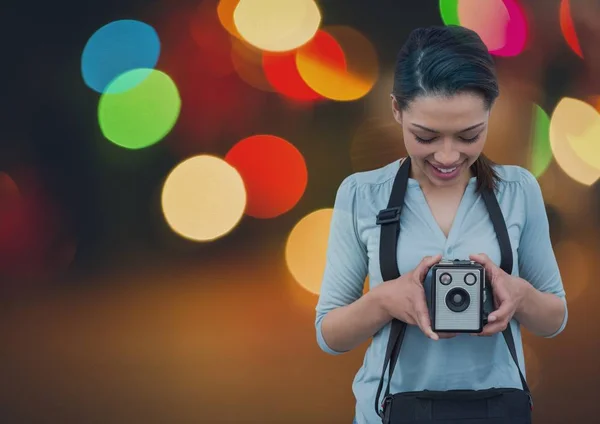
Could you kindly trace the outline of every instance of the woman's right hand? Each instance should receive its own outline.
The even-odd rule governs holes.
[[[417,267],[410,272],[402,275],[398,278],[383,283],[380,287],[384,308],[390,316],[411,325],[417,325],[426,336],[434,340],[438,340],[440,336],[433,332],[430,319],[424,291],[423,282],[430,268],[441,260],[441,255],[424,257]],[[454,335],[446,335],[442,338],[447,338]]]

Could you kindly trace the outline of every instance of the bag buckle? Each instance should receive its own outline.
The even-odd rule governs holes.
[[[388,208],[380,211],[377,216],[377,220],[376,223],[377,225],[393,223],[394,222],[399,222],[400,218],[401,207],[391,207],[393,208]]]
[[[382,405],[381,403],[382,408],[380,414],[379,414],[382,419],[382,424],[389,424],[390,422],[390,410],[389,406],[391,402],[391,396],[386,396],[383,400]]]

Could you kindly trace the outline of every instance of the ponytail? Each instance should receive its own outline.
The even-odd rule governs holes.
[[[477,179],[477,185],[476,190],[479,192],[483,190],[491,190],[495,191],[499,177],[494,167],[496,164],[482,153],[471,167],[472,170]]]

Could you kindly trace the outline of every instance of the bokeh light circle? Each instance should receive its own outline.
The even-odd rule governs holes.
[[[238,32],[247,42],[264,51],[279,52],[290,51],[308,42],[316,33],[321,23],[321,12],[314,0],[240,0],[234,11],[233,15],[235,26]]]
[[[518,55],[524,50],[527,39],[527,24],[524,12],[516,0],[440,0],[439,4],[440,12],[444,25],[460,25],[477,32],[492,55],[509,57]]]
[[[210,241],[224,236],[237,226],[243,215],[246,203],[246,193],[242,177],[234,168],[222,159],[208,155],[199,155],[190,158],[178,164],[167,177],[163,186],[161,200],[163,214],[167,223],[173,231],[185,238],[195,241]]]
[[[224,29],[232,36],[239,39],[243,39],[242,38],[235,25],[234,17],[234,13],[240,1],[241,0],[220,0],[217,8],[217,12],[219,20]]]
[[[586,127],[581,129],[581,133],[566,136],[569,140],[571,147],[577,156],[583,160],[587,164],[600,171],[600,115],[596,115],[596,119]]]
[[[265,76],[271,87],[279,94],[295,101],[302,102],[309,102],[323,99],[323,97],[308,86],[299,73],[296,64],[296,51],[277,54],[262,53],[262,65]]]
[[[552,152],[549,135],[550,119],[545,111],[538,105],[534,103],[533,108],[532,128],[531,137],[531,144],[532,148],[530,156],[529,169],[536,178],[541,177],[547,169],[552,160]]]
[[[507,33],[506,29],[510,20],[510,16],[505,4],[502,0],[458,0],[458,14],[461,25],[474,31],[480,36],[490,52],[502,49],[507,43]]]
[[[321,209],[311,213],[300,220],[295,226],[291,232],[287,240],[285,252],[285,256],[288,269],[297,283],[302,287],[311,293],[316,294],[320,293],[321,284],[326,264],[327,249],[328,243],[331,220],[333,213],[333,209]]]
[[[100,93],[115,93],[125,91],[134,87],[145,79],[156,65],[159,58],[161,49],[159,36],[153,27],[145,23],[134,20],[120,20],[109,23],[97,30],[90,38],[84,47],[81,59],[81,69],[83,80],[88,87]],[[129,78],[126,84],[115,85],[110,83],[121,74],[136,69],[145,69],[135,74],[135,78]]]
[[[98,116],[101,130],[106,138],[117,145],[130,149],[139,149],[155,144],[166,136],[171,130],[177,121],[181,107],[181,102],[178,90],[175,84],[169,76],[163,72],[155,70],[140,69],[126,72],[114,80],[109,86],[109,90],[115,89],[115,93],[106,93],[101,96],[98,109]],[[133,81],[138,81],[141,75],[146,75],[145,79],[134,88],[121,92],[121,87],[130,87]]]
[[[331,26],[319,31],[315,37],[310,42],[298,49],[296,56],[296,63],[299,73],[308,86],[316,92],[330,100],[343,101],[352,101],[363,97],[371,91],[379,76],[379,60],[373,45],[366,37],[353,28],[342,26]],[[345,61],[340,61],[338,57],[333,56],[328,52],[334,52],[339,49],[343,53]]]
[[[237,143],[226,155],[225,160],[239,172],[245,184],[247,195],[247,205],[245,213],[250,216],[257,218],[274,218],[287,212],[293,208],[303,196],[306,188],[308,175],[305,161],[301,153],[294,145],[282,138],[272,135],[256,135],[244,139]]]
[[[581,58],[584,58],[583,54],[575,28],[572,17],[570,0],[562,0],[560,6],[559,13],[559,17],[561,32],[564,38],[571,50]]]
[[[600,117],[592,106],[578,99],[564,97],[557,105],[552,114],[550,122],[550,142],[555,161],[566,174],[575,181],[588,186],[596,182],[600,177],[600,169],[594,167],[578,156],[571,143],[576,145],[585,143],[585,133],[587,129],[597,127]]]
[[[517,2],[517,0],[502,0],[509,14],[509,20],[506,27],[506,43],[502,48],[492,51],[491,53],[497,56],[509,57],[518,55],[523,52],[527,42],[528,32],[526,18],[525,14],[521,7]]]
[[[443,23],[446,25],[460,25],[460,22],[458,10],[458,0],[439,0],[440,15],[441,15]]]
[[[31,282],[40,282],[48,278],[52,278],[65,271],[74,259],[77,243],[63,209],[51,195],[42,177],[36,169],[26,166],[20,166],[11,170],[11,176],[0,171],[0,285],[13,282],[21,285]],[[3,277],[9,277],[8,281]]]

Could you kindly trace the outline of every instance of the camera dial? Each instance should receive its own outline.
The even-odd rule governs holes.
[[[467,285],[471,286],[476,283],[477,279],[474,273],[467,273],[464,277],[464,281]]]
[[[452,278],[450,274],[448,273],[444,273],[442,274],[441,274],[439,279],[440,281],[443,285],[447,285],[451,283],[452,282]]]

